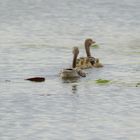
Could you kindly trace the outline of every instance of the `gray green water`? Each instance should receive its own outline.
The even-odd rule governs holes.
[[[140,1],[138,0],[103,0],[65,0],[60,0],[56,1],[50,0],[8,0],[0,1],[0,91],[0,140],[78,140],[140,140],[140,87],[135,85],[140,82]],[[86,70],[87,74],[87,78],[83,78],[73,81],[63,81],[58,75],[61,69],[71,65],[72,51],[72,46],[79,46],[80,52],[79,56],[85,55],[83,44],[85,39],[89,37],[92,38],[98,43],[100,47],[91,49],[93,55],[99,58],[104,65],[103,69],[92,69]],[[47,81],[40,83],[35,83],[23,80],[33,76],[44,76]],[[99,84],[95,82],[99,79],[111,80],[106,84]]]

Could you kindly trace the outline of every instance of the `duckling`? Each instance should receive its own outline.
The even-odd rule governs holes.
[[[77,78],[81,76],[82,77],[86,77],[86,73],[80,69],[76,67],[76,63],[78,54],[79,54],[79,50],[78,47],[74,47],[73,50],[73,57],[72,68],[67,68],[62,70],[60,74],[61,77],[64,78]]]
[[[78,60],[77,58],[76,65],[77,68],[85,69],[93,66],[91,64],[89,61],[89,58],[85,57],[86,58],[83,57],[80,57]]]
[[[98,68],[103,67],[103,64],[100,63],[98,58],[96,58],[96,60],[93,66],[94,67]]]

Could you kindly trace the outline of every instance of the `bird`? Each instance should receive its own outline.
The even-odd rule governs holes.
[[[93,57],[91,57],[90,48],[91,45],[95,43],[96,42],[91,39],[89,38],[85,40],[85,49],[87,56],[88,57],[81,57],[78,59],[77,60],[77,67],[82,68],[80,69],[92,68],[95,61],[95,58]]]
[[[81,76],[82,77],[86,77],[86,73],[82,70],[81,69],[76,67],[76,62],[79,52],[79,51],[78,47],[73,47],[73,52],[72,50],[73,56],[72,67],[70,68],[63,68],[65,69],[61,70],[60,75],[61,78],[79,78]]]
[[[98,68],[103,67],[103,64],[100,63],[98,58],[96,58],[96,61],[93,65],[93,67]]]
[[[77,60],[76,66],[79,68],[84,69],[90,68],[97,67],[97,66],[99,63],[99,59],[92,56],[91,55],[90,49],[91,45],[97,43],[94,41],[90,38],[89,38],[85,40],[85,49],[87,57],[81,57],[78,59]]]

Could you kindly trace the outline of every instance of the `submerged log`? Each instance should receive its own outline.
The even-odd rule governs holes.
[[[35,82],[44,82],[45,80],[45,78],[43,77],[34,77],[30,78],[24,79],[27,80]]]

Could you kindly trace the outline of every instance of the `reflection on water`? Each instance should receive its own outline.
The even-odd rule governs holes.
[[[79,81],[79,78],[62,78],[62,82],[65,83],[75,83]]]
[[[139,0],[132,0],[119,1],[108,0],[104,1],[100,0],[89,0],[85,1],[81,0],[76,1],[72,0],[60,0],[56,1],[48,0],[45,1],[41,0],[6,0],[0,2],[0,82],[0,140],[9,140],[13,139],[26,140],[51,140],[58,139],[65,140],[69,139],[84,140],[105,140],[139,140],[140,136],[140,115],[139,88],[140,76],[139,72],[140,68],[140,43],[139,39],[140,33],[140,4]],[[99,44],[99,48],[91,48],[91,52],[95,57],[99,58],[104,67],[100,69],[90,69],[85,70],[87,74],[86,78],[72,79],[60,79],[59,74],[60,70],[66,67],[70,67],[72,58],[72,50],[73,46],[79,46],[79,57],[85,56],[84,44],[84,40],[89,37],[94,39]],[[39,83],[30,82],[23,80],[29,77],[35,77],[37,76],[45,77],[45,82]],[[100,85],[95,83],[97,79],[101,79],[112,80],[109,84]]]
[[[65,84],[70,84],[71,86],[71,90],[73,94],[76,94],[78,89],[78,83],[80,82],[80,78],[62,78],[62,82]]]
[[[76,94],[78,89],[77,90],[78,86],[77,84],[73,84],[72,87],[72,93],[75,94]]]

